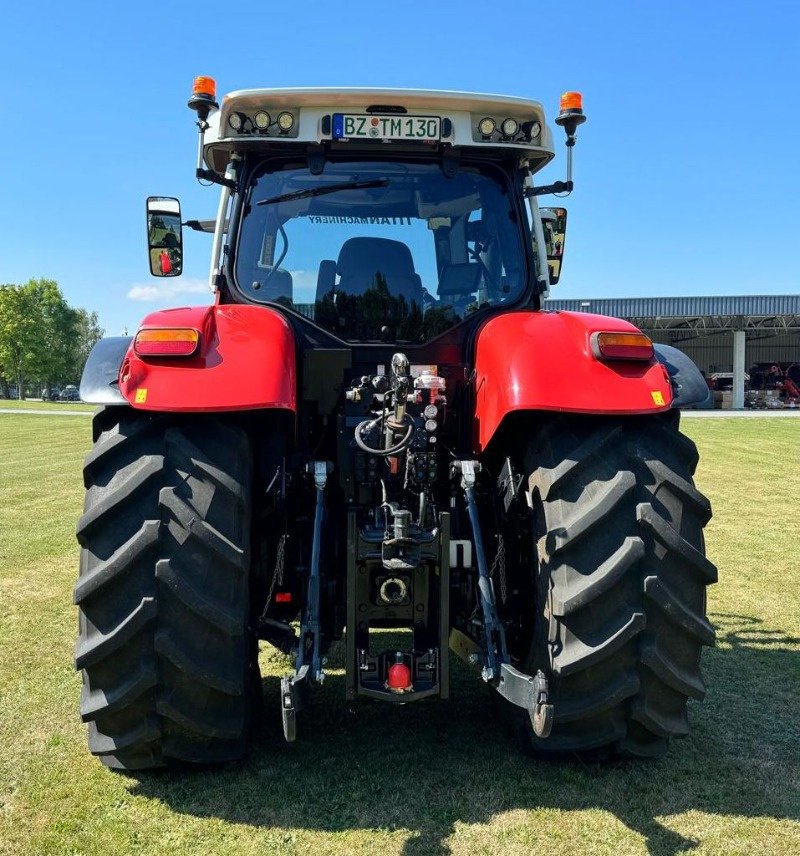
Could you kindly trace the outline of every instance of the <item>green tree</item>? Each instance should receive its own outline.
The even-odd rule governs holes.
[[[24,397],[24,383],[34,381],[50,387],[58,383],[75,381],[79,378],[89,352],[97,340],[103,336],[96,313],[74,308],[68,304],[55,281],[40,279],[21,285],[12,284],[0,286],[0,373],[5,380],[17,382],[19,397]]]
[[[77,318],[75,327],[77,336],[75,353],[76,359],[71,376],[77,379],[82,375],[83,369],[90,353],[97,341],[103,337],[105,331],[99,326],[97,312],[92,312],[79,308],[76,312]]]
[[[50,280],[31,280],[23,288],[30,289],[38,323],[37,348],[34,361],[29,371],[31,378],[48,387],[66,380],[74,380],[72,373],[77,362],[78,340],[77,336],[78,312],[67,304],[56,282]]]
[[[37,309],[32,291],[28,286],[4,285],[0,287],[0,366],[6,379],[17,381],[18,397],[24,397],[24,381],[37,363],[40,353],[38,338]]]

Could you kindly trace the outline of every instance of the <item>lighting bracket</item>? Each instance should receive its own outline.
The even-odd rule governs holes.
[[[524,194],[525,198],[549,194],[569,194],[574,188],[574,182],[570,180],[568,181],[557,181],[552,184],[539,186],[532,186],[525,189]]]
[[[238,190],[238,185],[236,181],[219,176],[216,172],[198,167],[196,170],[196,178],[199,180],[204,180],[227,187],[235,192]]]

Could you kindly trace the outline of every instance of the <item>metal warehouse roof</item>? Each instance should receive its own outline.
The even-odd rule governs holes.
[[[709,328],[776,328],[783,329],[800,327],[800,295],[751,295],[747,296],[712,296],[612,298],[563,300],[551,299],[544,301],[544,309],[581,311],[629,319],[647,319],[647,323],[637,325],[659,328],[669,328],[685,326]]]

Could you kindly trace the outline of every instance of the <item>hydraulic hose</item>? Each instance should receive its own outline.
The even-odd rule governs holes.
[[[403,451],[409,444],[412,438],[414,427],[413,421],[410,416],[406,414],[403,421],[408,424],[408,428],[402,439],[395,445],[388,448],[380,449],[370,447],[361,437],[362,432],[366,430],[372,430],[376,425],[379,420],[366,420],[358,424],[355,429],[354,436],[356,443],[361,450],[369,454],[377,456],[386,457],[395,455]]]

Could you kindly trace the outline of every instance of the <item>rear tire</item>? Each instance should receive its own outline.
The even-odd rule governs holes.
[[[204,763],[237,759],[245,752],[250,701],[258,682],[253,680],[258,661],[249,633],[249,587],[252,457],[247,437],[241,429],[204,415],[185,418],[136,412],[123,407],[100,410],[94,420],[95,445],[84,462],[85,508],[76,530],[82,549],[74,602],[79,606],[79,637],[76,649],[76,667],[82,670],[81,716],[88,725],[89,748],[106,766],[131,770],[163,766],[172,760]]]
[[[665,751],[670,738],[688,734],[687,698],[702,699],[706,691],[699,669],[702,645],[713,645],[715,632],[706,615],[706,585],[716,581],[716,568],[705,558],[702,530],[711,515],[710,503],[694,486],[692,478],[697,462],[696,446],[678,431],[678,413],[665,416],[615,419],[565,417],[545,426],[527,447],[524,457],[533,507],[538,569],[535,584],[537,614],[530,646],[521,656],[524,670],[533,675],[539,667],[549,674],[556,719],[548,739],[536,738],[527,713],[518,718],[526,746],[540,754],[581,753],[657,756]]]

